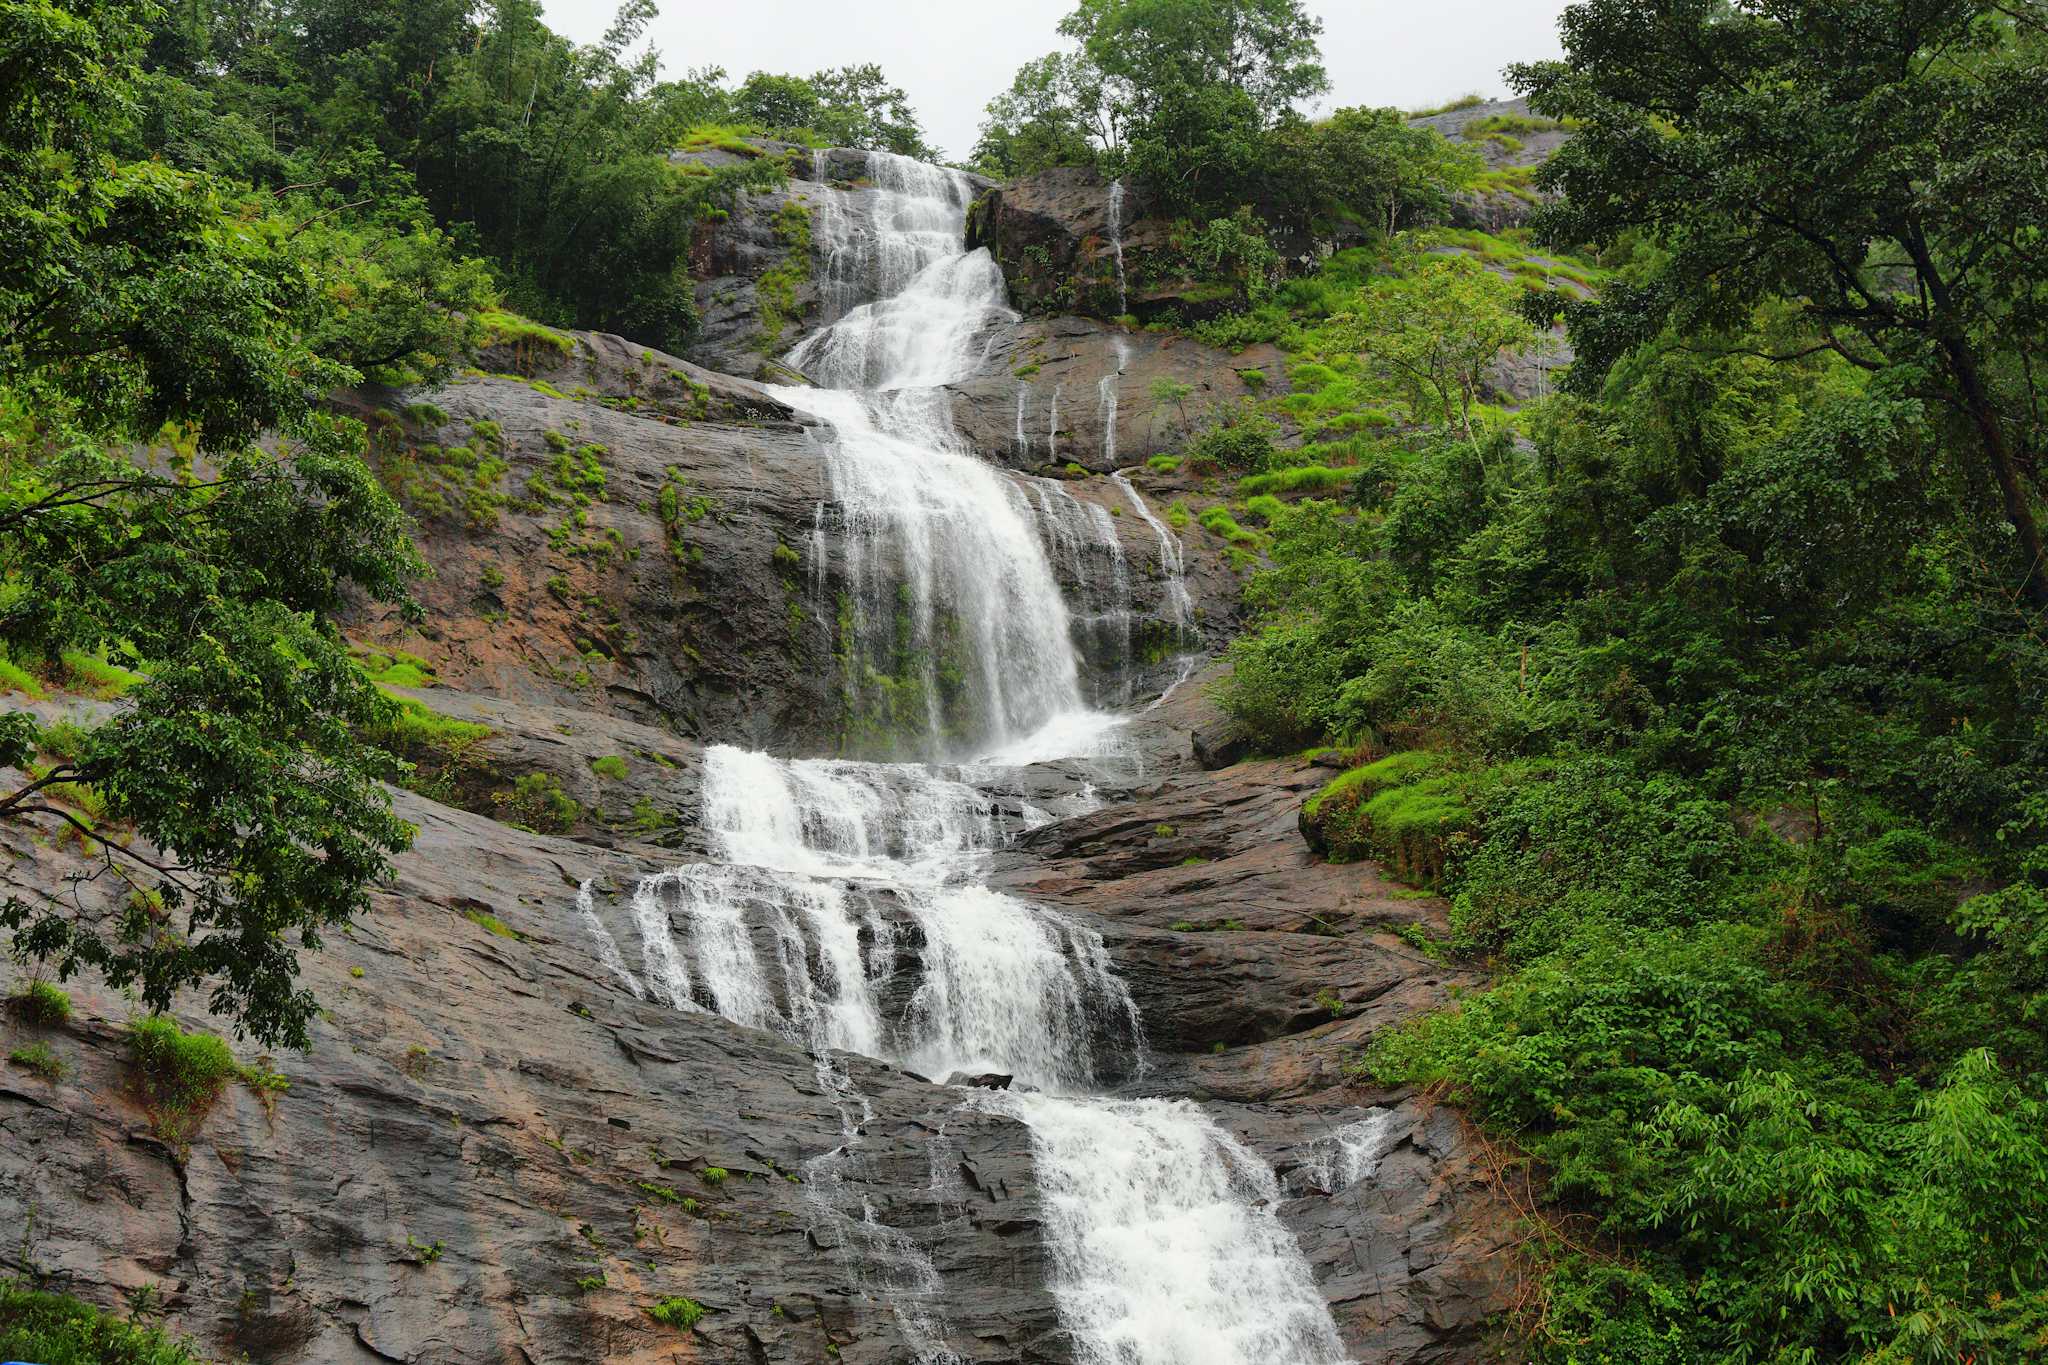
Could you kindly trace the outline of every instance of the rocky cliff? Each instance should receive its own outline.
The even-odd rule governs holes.
[[[507,335],[478,371],[431,395],[366,393],[348,400],[375,426],[378,469],[422,522],[424,620],[362,612],[350,629],[373,657],[417,656],[399,691],[440,716],[478,727],[427,795],[393,793],[420,836],[365,918],[303,961],[323,1008],[309,1053],[270,1058],[177,1130],[145,1101],[123,1034],[134,1003],[88,979],[69,983],[76,1009],[59,1027],[6,1026],[53,1049],[62,1077],[0,1066],[0,1218],[8,1267],[90,1300],[160,1311],[218,1355],[267,1362],[911,1362],[940,1341],[973,1362],[1071,1362],[1077,1354],[1050,1288],[1048,1201],[1025,1126],[975,1091],[844,1052],[821,1059],[778,1033],[733,1024],[699,1003],[658,1004],[616,945],[666,936],[672,912],[636,895],[643,875],[704,854],[706,744],[838,754],[854,735],[846,620],[857,529],[835,520],[831,435],[768,388],[599,334]],[[1376,1363],[1468,1360],[1509,1288],[1511,1225],[1483,1151],[1455,1113],[1366,1082],[1354,1065],[1363,1044],[1466,982],[1409,941],[1445,925],[1442,904],[1392,886],[1372,866],[1322,863],[1294,832],[1300,800],[1329,775],[1307,760],[1235,761],[1195,663],[1229,635],[1239,583],[1220,542],[1193,541],[1177,577],[1145,512],[1193,485],[1128,467],[1185,432],[1194,401],[1230,401],[1280,380],[1276,357],[1239,356],[1060,316],[1001,324],[989,340],[983,375],[950,387],[954,423],[1030,511],[1069,606],[1091,701],[1124,708],[1120,745],[1099,759],[947,772],[1021,834],[990,856],[989,881],[1099,936],[1141,1019],[1147,1060],[1121,1074],[1122,1093],[1191,1099],[1278,1177],[1278,1208],[1350,1354]],[[128,904],[89,849],[8,826],[0,834],[0,891],[114,917]],[[808,194],[814,211],[864,191],[851,155],[795,157],[814,176],[739,212],[701,247],[730,289],[777,268],[756,229]],[[538,775],[569,803],[544,835],[506,793]],[[887,985],[893,1009],[917,996],[920,960],[903,951]],[[1177,582],[1188,593],[1193,627],[1158,644]],[[816,287],[787,322],[809,326],[835,303]],[[689,1320],[648,1310],[686,1298]]]

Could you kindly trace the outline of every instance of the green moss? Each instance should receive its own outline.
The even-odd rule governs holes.
[[[702,1170],[701,1177],[705,1183],[714,1186],[721,1185],[729,1176],[729,1172],[723,1168],[715,1166],[708,1166]]]
[[[181,1343],[157,1328],[123,1321],[95,1307],[72,1298],[34,1291],[12,1281],[0,1285],[0,1359],[35,1362],[39,1365],[205,1365],[189,1343]]]
[[[1183,500],[1176,499],[1166,508],[1165,519],[1175,531],[1185,530],[1191,519],[1191,513]]]
[[[484,911],[472,910],[464,912],[464,917],[494,936],[522,942],[525,936],[508,925],[496,916]]]
[[[590,766],[595,775],[612,780],[625,780],[628,775],[628,767],[626,759],[619,755],[607,755],[592,760]]]
[[[1163,453],[1152,455],[1146,462],[1146,466],[1155,472],[1162,474],[1172,474],[1178,471],[1181,462],[1179,457]]]

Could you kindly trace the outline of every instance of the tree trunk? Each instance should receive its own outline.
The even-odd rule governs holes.
[[[2026,563],[2025,590],[2028,599],[2037,609],[2048,610],[2048,557],[2044,557],[2043,539],[2006,439],[2004,429],[1982,381],[1973,353],[1964,342],[1943,343],[1965,406],[1977,431],[1979,442],[2001,490],[2007,517],[2017,533]]]

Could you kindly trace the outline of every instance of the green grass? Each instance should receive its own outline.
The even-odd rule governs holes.
[[[1249,476],[1239,481],[1238,490],[1240,494],[1251,498],[1282,494],[1312,494],[1340,492],[1350,487],[1359,472],[1354,468],[1337,468],[1320,465],[1309,465],[1276,470]]]
[[[47,695],[46,689],[36,677],[11,661],[4,652],[0,652],[0,693],[19,692],[34,700],[44,699]]]
[[[1205,509],[1199,514],[1198,521],[1208,531],[1221,537],[1231,545],[1252,551],[1262,550],[1265,542],[1260,534],[1241,527],[1228,508],[1219,504]]]
[[[565,357],[574,353],[574,342],[572,338],[548,326],[505,310],[489,310],[479,315],[478,320],[483,329],[483,346],[511,345],[522,350],[528,348],[548,348]]]
[[[36,1027],[55,1027],[68,1021],[73,1011],[72,1001],[65,991],[53,983],[45,981],[30,981],[18,988],[8,999],[8,1007],[17,1017]]]
[[[369,736],[375,742],[400,754],[413,757],[429,754],[438,758],[459,759],[473,746],[494,733],[488,725],[464,721],[440,715],[417,699],[408,697],[391,697],[397,709],[388,723],[373,728]]]
[[[129,1041],[138,1087],[154,1131],[163,1141],[182,1152],[195,1135],[225,1084],[242,1072],[226,1042],[210,1034],[183,1032],[174,1020],[162,1015],[148,1015],[129,1024]]]
[[[1172,474],[1178,471],[1181,462],[1179,457],[1162,453],[1153,455],[1146,462],[1146,466],[1155,472],[1162,474]]]
[[[591,760],[590,767],[595,775],[611,780],[625,780],[628,775],[628,767],[626,759],[619,755],[607,755]]]
[[[66,1071],[66,1066],[47,1044],[40,1040],[14,1047],[9,1054],[9,1061],[52,1082],[61,1081]]]
[[[1175,499],[1166,509],[1165,520],[1176,531],[1184,530],[1190,522],[1191,514],[1183,500]]]
[[[84,692],[104,701],[118,697],[147,680],[144,676],[107,660],[103,652],[90,654],[75,650],[66,650],[61,653],[66,684],[74,690]]]
[[[413,688],[424,688],[438,685],[432,665],[424,658],[399,649],[387,651],[354,646],[351,651],[354,660],[373,682],[386,685]]]
[[[156,1328],[123,1321],[98,1308],[72,1298],[34,1291],[12,1280],[0,1285],[0,1359],[33,1362],[37,1365],[207,1365],[188,1342],[180,1343]]]
[[[719,150],[750,158],[761,157],[765,150],[746,141],[748,137],[761,135],[759,129],[750,124],[700,124],[689,129],[682,135],[677,148],[682,151]]]
[[[1451,770],[1439,752],[1411,749],[1350,770],[1325,785],[1304,804],[1304,821],[1321,832],[1327,854],[1334,863],[1378,858],[1393,874],[1418,886],[1433,884],[1443,875],[1448,840],[1471,828],[1473,818],[1466,795],[1476,778]]]
[[[1488,97],[1476,92],[1466,94],[1440,105],[1413,111],[1408,114],[1409,119],[1420,119],[1472,108],[1489,102]]]

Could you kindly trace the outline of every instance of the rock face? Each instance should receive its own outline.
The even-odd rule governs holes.
[[[1507,133],[1508,141],[1485,137],[1472,127],[1494,117],[1550,123],[1533,114],[1524,98],[1493,101],[1413,120],[1414,126],[1431,128],[1452,142],[1478,149],[1490,171],[1527,170],[1538,166],[1571,138],[1570,130],[1557,126]],[[1526,185],[1503,184],[1460,193],[1453,199],[1451,225],[1496,233],[1526,223],[1542,199]]]
[[[1155,453],[1182,451],[1196,432],[1248,401],[1286,392],[1285,361],[1276,348],[1260,343],[1235,356],[1170,333],[1130,332],[1083,317],[1026,318],[997,331],[987,342],[988,366],[983,376],[952,385],[954,423],[977,451],[1020,470],[1060,470],[1071,464],[1099,474],[1139,464]]]
[[[421,655],[451,687],[527,705],[588,711],[694,737],[786,752],[838,752],[849,733],[839,606],[849,559],[841,525],[820,520],[819,504],[831,501],[830,431],[748,381],[729,378],[603,334],[564,333],[564,348],[531,344],[485,356],[485,364],[530,372],[478,373],[408,406],[395,394],[370,392],[348,400],[375,425],[378,468],[422,522],[420,542],[434,573],[417,591],[427,619],[416,627],[393,607],[353,623],[365,643]],[[1051,485],[1019,476],[1017,488],[1051,542],[1065,535],[1077,553],[1052,557],[1062,587],[1121,633],[1086,642],[1094,696],[1121,696],[1148,675],[1141,650],[1173,621],[1158,536],[1109,480]],[[1219,633],[1235,618],[1237,581],[1218,559],[1205,560],[1187,580],[1198,622]],[[1115,509],[1113,517],[1087,518],[1080,503]]]
[[[421,838],[365,921],[306,959],[306,981],[326,1005],[309,1054],[271,1059],[290,1089],[227,1087],[181,1147],[159,1136],[138,1096],[120,1030],[130,1008],[112,991],[74,981],[74,1020],[39,1034],[70,1069],[60,1083],[0,1068],[0,1220],[23,1231],[0,1255],[62,1290],[110,1304],[143,1289],[213,1349],[273,1362],[718,1361],[910,1361],[937,1336],[977,1363],[1071,1360],[1057,1312],[1029,1133],[970,1097],[1003,1077],[956,1077],[957,1089],[845,1055],[836,1080],[780,1037],[638,999],[600,955],[577,886],[611,899],[673,852],[538,836],[400,793]],[[1347,1065],[1366,1041],[1466,980],[1387,932],[1402,924],[1441,929],[1440,904],[1397,896],[1371,867],[1318,864],[1291,833],[1294,805],[1325,773],[1298,762],[1260,762],[1215,772],[1172,767],[1119,788],[1099,811],[1042,827],[1000,857],[999,882],[1100,928],[1140,1007],[1154,1060],[1129,1090],[1207,1100],[1213,1119],[1274,1167],[1284,1195],[1278,1214],[1300,1245],[1350,1350],[1374,1362],[1470,1360],[1480,1319],[1502,1303],[1509,1223],[1456,1116],[1359,1081]],[[42,844],[9,830],[2,891],[75,896],[96,916],[119,906],[74,847]],[[1184,753],[1199,694],[1140,721],[1146,754]],[[678,1295],[706,1310],[688,1329],[657,1323],[645,1310]],[[905,1243],[918,1249],[938,1285],[877,1252]],[[681,774],[668,798],[688,810],[694,774]]]
[[[1189,324],[1223,314],[1241,302],[1235,290],[1194,278],[1167,220],[1153,215],[1151,202],[1140,186],[1120,191],[1092,168],[1058,167],[990,189],[975,205],[968,222],[969,246],[986,247],[1003,267],[1016,306],[1029,314],[1069,313],[1108,319],[1128,314],[1145,323],[1171,314]]]
[[[424,624],[365,608],[345,624],[363,646],[416,653],[436,684],[406,694],[436,714],[483,728],[422,794],[393,793],[419,837],[362,920],[303,958],[303,980],[324,1005],[308,1054],[273,1058],[182,1116],[148,1105],[124,1038],[133,1003],[91,978],[68,982],[76,1010],[53,1030],[0,1015],[8,1046],[42,1041],[66,1068],[55,1081],[9,1061],[0,1076],[0,1267],[105,1305],[148,1300],[219,1356],[282,1365],[660,1362],[912,1364],[948,1351],[976,1365],[1067,1365],[1083,1355],[1054,1294],[1063,1217],[1013,1068],[930,1077],[720,1017],[701,944],[689,988],[656,992],[677,914],[642,878],[702,858],[727,832],[706,777],[742,760],[715,742],[813,757],[842,752],[848,732],[846,618],[860,533],[835,497],[834,429],[802,416],[800,397],[594,333],[507,340],[477,372],[420,401],[372,391],[345,398],[374,427],[376,467],[422,522]],[[1356,1063],[1371,1040],[1472,981],[1413,944],[1446,928],[1442,904],[1399,891],[1371,866],[1321,863],[1294,832],[1298,805],[1328,774],[1303,760],[1249,760],[1206,694],[1217,668],[1193,671],[1235,625],[1240,582],[1225,545],[1205,531],[1168,536],[1195,477],[1145,469],[1141,454],[1184,437],[1194,403],[1226,403],[1280,382],[1277,355],[1235,357],[1067,318],[1010,323],[989,337],[984,376],[950,386],[962,442],[1001,467],[989,507],[1019,509],[1047,554],[1094,705],[1123,710],[1100,756],[1013,767],[866,770],[878,800],[945,784],[1015,838],[974,854],[976,877],[1061,919],[1128,999],[1098,1078],[1122,1098],[1190,1100],[1275,1175],[1267,1208],[1297,1244],[1350,1359],[1395,1365],[1475,1359],[1483,1320],[1509,1300],[1512,1222],[1478,1144],[1455,1113],[1367,1080]],[[917,888],[859,871],[841,889],[873,913],[843,938],[886,1021],[907,1026],[934,976],[914,923]],[[124,911],[124,891],[79,844],[0,821],[0,895],[66,905],[99,924]],[[823,969],[823,935],[747,919],[738,891],[706,908],[783,971],[781,1008]],[[709,258],[730,282],[773,273],[772,253],[743,226]],[[812,195],[863,195],[852,154],[808,156]],[[505,796],[536,776],[570,804],[544,835]],[[951,815],[898,800],[903,826],[941,827]],[[736,855],[702,877],[763,875]],[[208,1022],[197,998],[176,1002],[188,1027]]]

